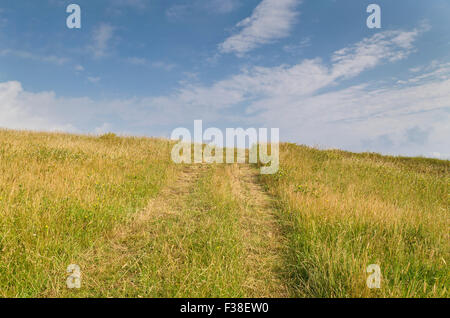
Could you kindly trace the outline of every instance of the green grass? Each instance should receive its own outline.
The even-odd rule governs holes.
[[[449,161],[420,158],[387,157],[376,154],[356,154],[334,150],[325,151],[289,144],[281,144],[280,170],[277,174],[255,177],[256,167],[237,165],[175,165],[170,159],[172,142],[146,138],[125,138],[110,134],[99,137],[0,130],[0,297],[242,297],[275,296],[308,297],[448,297],[450,243]],[[82,289],[68,289],[66,285],[68,264],[79,264],[82,272]],[[371,264],[380,264],[382,275],[381,289],[368,289],[366,267]]]
[[[229,185],[217,179],[217,168],[210,168],[189,183],[182,185],[175,183],[172,191],[182,191],[179,201],[173,201],[174,195],[170,193],[164,193],[139,217],[133,220],[127,233],[119,233],[105,249],[100,252],[96,262],[92,262],[92,256],[82,263],[87,272],[84,289],[70,295],[110,297],[239,297],[243,295],[241,284],[244,277],[240,262],[243,258],[237,226],[237,204],[226,189]]]
[[[259,278],[257,273],[253,273],[255,267],[248,259],[250,255],[245,252],[246,242],[251,236],[241,222],[246,205],[233,192],[233,167],[223,166],[180,166],[181,171],[190,170],[183,178],[175,180],[146,208],[129,220],[129,224],[116,228],[107,242],[88,252],[78,261],[84,272],[83,288],[79,290],[66,290],[61,294],[65,297],[246,297],[268,293],[265,280],[270,277]],[[260,283],[248,279],[257,277]]]
[[[294,297],[449,297],[450,276],[447,263],[450,255],[449,236],[449,162],[422,158],[398,158],[382,156],[375,154],[355,154],[339,151],[324,151],[288,144],[281,146],[281,170],[275,175],[261,178],[267,189],[277,199],[276,206],[283,229],[288,242],[285,257],[288,274],[285,278]],[[382,289],[369,289],[366,285],[367,274],[366,269],[369,264],[380,264],[382,275]]]
[[[148,224],[148,229],[152,238],[147,246],[153,252],[144,255],[140,269],[137,286],[149,286],[140,294],[153,297],[244,297],[241,284],[244,279],[243,272],[240,264],[244,257],[240,242],[238,227],[238,206],[228,189],[229,185],[217,179],[217,168],[213,168],[196,180],[179,213],[160,218]]]
[[[54,134],[38,134],[23,132],[0,131],[0,297],[21,297],[54,296],[58,294],[65,284],[66,269],[69,264],[77,263],[77,258],[86,250],[99,243],[102,239],[114,226],[127,220],[128,216],[145,206],[150,198],[156,196],[161,187],[165,182],[167,172],[172,163],[166,159],[170,151],[169,142],[149,139],[106,137],[97,138],[91,137]]]

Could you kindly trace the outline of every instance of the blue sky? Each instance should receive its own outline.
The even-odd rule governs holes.
[[[450,155],[450,0],[353,1],[337,0],[113,0],[76,0],[4,1],[0,3],[0,127],[39,130],[58,130],[80,133],[103,133],[109,131],[128,135],[169,136],[172,130],[180,126],[192,129],[194,119],[202,119],[205,127],[279,127],[282,140],[326,148],[338,148],[356,151],[375,151],[388,154],[419,155],[446,158]],[[82,10],[82,28],[78,30],[66,28],[66,7],[71,3],[79,4]],[[382,29],[368,29],[366,8],[371,2],[381,6]]]

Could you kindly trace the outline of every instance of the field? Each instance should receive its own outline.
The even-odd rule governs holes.
[[[287,241],[285,252],[285,265],[288,269],[286,278],[293,296],[304,297],[449,297],[450,273],[447,263],[450,255],[449,232],[450,224],[449,177],[450,162],[420,158],[401,158],[385,157],[374,154],[352,154],[340,151],[319,151],[314,149],[285,144],[282,148],[280,161],[283,167],[276,176],[262,178],[267,189],[276,199],[276,210]],[[366,285],[366,267],[371,264],[379,264],[383,276],[380,289],[369,289]]]
[[[252,165],[176,165],[169,159],[173,143],[162,139],[119,137],[112,134],[92,136],[23,132],[0,130],[0,297],[448,297],[450,284],[449,259],[450,204],[449,200],[450,162],[432,159],[388,157],[375,154],[355,154],[339,151],[323,151],[291,144],[282,144],[280,150],[280,171],[274,175],[260,176],[257,167]],[[369,289],[366,284],[369,264],[379,264],[382,274],[381,289]],[[66,283],[70,263],[81,267],[81,288],[69,289]]]

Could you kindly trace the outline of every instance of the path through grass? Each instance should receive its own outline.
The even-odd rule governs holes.
[[[137,214],[125,225],[119,226],[111,233],[109,243],[98,245],[102,248],[90,251],[79,262],[83,269],[83,288],[78,291],[66,291],[63,296],[136,297],[271,297],[287,295],[280,278],[281,262],[279,256],[280,241],[277,237],[278,231],[268,198],[256,182],[256,170],[247,166],[226,166],[192,165],[179,168],[178,177],[163,190],[158,197],[150,201],[148,207]]]
[[[329,297],[448,297],[450,280],[449,206],[450,163],[446,161],[417,158],[395,158],[371,154],[355,154],[339,151],[324,151],[288,144],[281,144],[280,170],[276,175],[260,176],[256,168],[249,165],[176,165],[170,160],[171,142],[146,138],[120,138],[111,134],[100,137],[5,131],[0,129],[0,297]],[[382,272],[382,289],[369,289],[366,285],[368,264],[379,264]],[[66,285],[68,264],[80,265],[82,273],[82,289],[68,289]]]

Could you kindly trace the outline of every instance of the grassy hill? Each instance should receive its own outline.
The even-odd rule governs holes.
[[[355,154],[339,151],[321,151],[285,143],[282,147],[280,160],[282,168],[277,175],[261,178],[267,189],[276,199],[276,210],[287,241],[285,259],[288,268],[287,279],[290,289],[295,296],[308,297],[440,297],[449,296],[450,274],[447,263],[450,255],[449,233],[450,223],[450,203],[449,198],[450,162],[430,159],[390,157],[373,154]],[[380,266],[383,277],[380,289],[368,289],[366,285],[368,264],[376,264]]]
[[[171,141],[145,138],[120,138],[110,134],[99,137],[0,130],[0,297],[374,297],[449,297],[450,274],[447,263],[450,257],[449,231],[450,219],[449,190],[450,162],[430,159],[387,157],[374,154],[355,154],[339,151],[325,151],[289,144],[281,144],[280,170],[276,175],[259,176],[257,167],[249,165],[177,165],[170,161]],[[366,285],[368,264],[379,264],[382,274],[381,289],[369,289]],[[79,264],[82,274],[82,288],[67,289],[67,267],[71,264]]]

